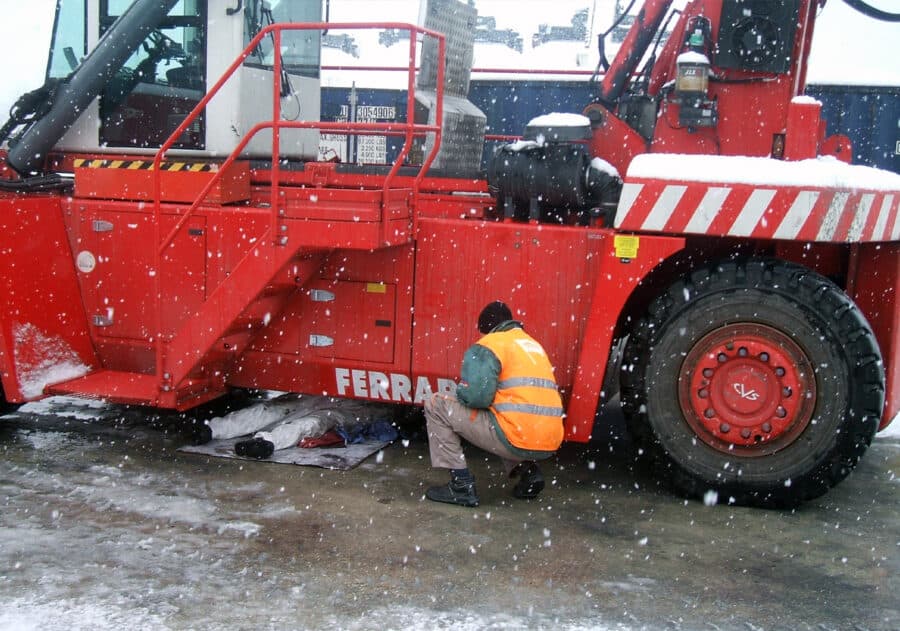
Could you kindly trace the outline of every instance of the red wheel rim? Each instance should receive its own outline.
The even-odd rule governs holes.
[[[793,442],[808,425],[812,417],[816,399],[815,375],[810,360],[800,346],[789,337],[776,329],[756,324],[736,324],[723,327],[706,335],[689,352],[682,365],[682,378],[679,384],[679,402],[685,418],[698,437],[706,444],[720,451],[747,456],[760,456],[770,454]]]

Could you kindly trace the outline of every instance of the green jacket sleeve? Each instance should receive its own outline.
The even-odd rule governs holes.
[[[469,408],[488,409],[493,402],[497,387],[501,366],[500,361],[492,351],[485,347],[475,344],[466,351],[463,358],[461,373],[461,381],[457,388],[457,399]]]

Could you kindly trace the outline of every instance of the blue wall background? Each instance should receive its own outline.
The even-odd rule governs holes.
[[[826,86],[809,85],[806,93],[822,101],[828,134],[842,133],[851,138],[854,148],[854,163],[877,167],[900,173],[900,87]],[[587,81],[503,81],[473,80],[470,84],[470,100],[486,114],[488,134],[521,135],[528,121],[536,116],[551,112],[580,112],[592,97]],[[393,105],[396,109],[399,120],[405,120],[406,92],[396,90],[356,89],[360,105]],[[322,120],[334,120],[349,100],[350,88],[322,88]],[[399,152],[396,139],[388,138],[388,160]],[[485,158],[493,151],[492,143],[486,143]]]

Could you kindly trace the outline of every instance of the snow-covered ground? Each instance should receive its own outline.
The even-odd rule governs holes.
[[[33,415],[63,418],[85,421],[99,420],[114,417],[117,413],[117,407],[98,401],[62,396],[54,396],[20,406],[19,412]],[[243,410],[234,411],[229,414],[230,421],[235,424],[254,425],[254,420],[249,417],[259,413],[258,407],[248,407]],[[876,439],[900,439],[900,414],[886,429],[876,435]],[[242,414],[246,414],[249,419],[242,421]],[[272,393],[273,396],[279,393]]]
[[[475,510],[433,504],[422,499],[425,485],[443,478],[428,465],[428,448],[422,437],[387,449],[383,461],[369,460],[350,472],[214,459],[175,451],[184,439],[160,418],[152,428],[145,411],[58,398],[25,408],[52,413],[45,419],[6,418],[0,422],[0,495],[4,504],[0,516],[0,630],[225,629],[374,629],[468,631],[479,629],[540,629],[619,631],[794,629],[798,631],[852,629],[887,631],[899,628],[896,501],[900,452],[896,443],[877,441],[855,472],[828,494],[793,511],[761,510],[683,500],[662,490],[609,442],[594,450],[570,444],[544,469],[550,483],[538,501],[523,503],[509,498],[509,483],[496,459],[469,454],[483,504]]]

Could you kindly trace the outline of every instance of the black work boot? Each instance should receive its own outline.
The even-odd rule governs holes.
[[[191,443],[196,446],[207,444],[212,441],[212,431],[210,426],[200,421],[194,423],[191,429]]]
[[[260,459],[268,459],[274,452],[274,443],[257,437],[251,439],[240,441],[235,444],[235,453],[239,456]]]
[[[432,501],[440,502],[471,507],[477,507],[479,503],[473,476],[467,479],[459,478],[455,478],[451,476],[451,480],[447,485],[430,487],[426,491],[426,498]]]
[[[542,491],[545,485],[544,478],[540,469],[536,463],[532,462],[525,462],[517,466],[513,473],[513,476],[517,470],[520,477],[518,482],[513,489],[513,496],[519,499],[533,499]]]

